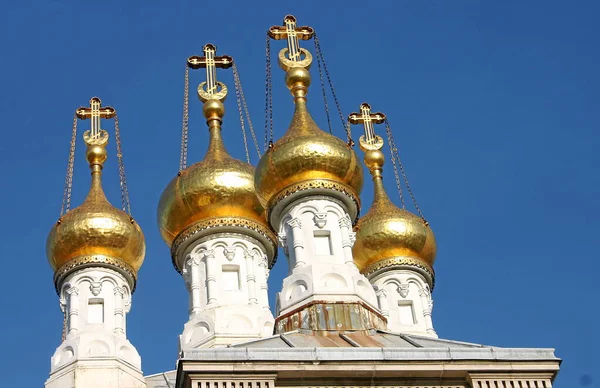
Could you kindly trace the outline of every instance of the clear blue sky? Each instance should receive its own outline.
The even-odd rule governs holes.
[[[4,4],[1,11],[0,106],[3,138],[0,144],[2,175],[2,270],[0,335],[2,386],[40,387],[48,376],[51,355],[60,342],[62,318],[45,254],[45,239],[59,212],[73,111],[96,95],[119,111],[133,213],[146,234],[147,253],[128,321],[128,336],[141,354],[146,375],[175,368],[177,338],[187,317],[187,296],[182,279],[172,268],[169,253],[157,230],[155,216],[159,195],[178,169],[184,63],[187,56],[200,53],[203,45],[211,41],[237,61],[254,123],[262,139],[264,108],[264,31],[289,12],[316,29],[345,115],[365,101],[388,115],[417,199],[436,233],[438,249],[434,323],[440,337],[508,347],[554,347],[563,364],[556,387],[600,387],[598,312],[600,157],[599,3],[591,1],[300,1],[296,2],[224,1],[114,1],[80,2],[23,0]],[[283,83],[283,73],[274,66],[275,130],[278,138],[288,126],[292,101]],[[199,103],[192,93],[189,159],[197,162],[205,152],[207,138]],[[239,158],[244,157],[234,99],[231,95],[224,129],[228,149]],[[90,184],[79,137],[73,203],[79,205]],[[326,128],[315,66],[309,104],[317,123]],[[119,203],[114,147],[104,182],[112,203]],[[287,268],[282,255],[269,279],[271,296],[279,289]],[[390,166],[385,177],[391,197],[397,198]],[[367,184],[362,194],[365,207],[371,202],[371,185]],[[231,71],[221,71],[220,79],[233,86]],[[193,74],[192,87],[201,81],[201,71]],[[335,115],[336,134],[344,134]],[[275,41],[273,52],[284,44]]]

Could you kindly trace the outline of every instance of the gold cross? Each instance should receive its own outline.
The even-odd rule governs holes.
[[[309,67],[312,60],[312,55],[306,50],[299,47],[299,40],[310,40],[314,35],[314,28],[306,26],[297,27],[296,23],[296,18],[291,15],[287,15],[284,19],[282,26],[271,26],[267,32],[268,36],[275,40],[287,39],[287,52],[284,50],[281,51],[279,57],[280,64],[286,71],[290,68],[295,67]]]
[[[360,107],[360,113],[351,113],[348,118],[349,123],[354,124],[363,124],[365,134],[359,138],[360,147],[364,150],[373,149],[380,150],[383,146],[383,139],[375,133],[373,124],[380,124],[386,122],[386,116],[382,113],[379,112],[375,113],[371,113],[371,109],[370,105],[366,103],[362,103]]]
[[[116,110],[109,106],[101,107],[101,100],[97,97],[93,97],[90,101],[90,107],[81,107],[75,111],[78,118],[83,120],[87,119],[91,119],[90,138],[92,139],[96,139],[101,135],[100,121],[102,118],[107,119],[113,118],[116,114]]]
[[[203,47],[204,57],[192,56],[188,58],[187,63],[190,68],[195,69],[206,68],[207,81],[200,84],[198,88],[198,94],[201,100],[204,102],[211,99],[224,100],[227,93],[227,87],[222,83],[217,81],[216,74],[216,68],[221,68],[225,69],[229,68],[233,65],[233,61],[232,57],[226,55],[220,56],[215,56],[217,47],[209,43]]]

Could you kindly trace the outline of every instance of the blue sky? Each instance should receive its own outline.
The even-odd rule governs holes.
[[[0,154],[3,181],[1,237],[3,260],[1,335],[3,386],[41,386],[48,376],[50,357],[60,342],[62,318],[45,254],[45,238],[59,214],[73,111],[94,95],[118,109],[133,213],[145,232],[148,252],[128,319],[128,336],[141,354],[146,375],[175,368],[177,338],[187,317],[187,295],[181,278],[171,267],[169,252],[158,233],[155,214],[160,193],[178,170],[184,65],[187,55],[198,54],[208,41],[236,59],[257,134],[263,139],[265,30],[289,13],[317,30],[344,114],[355,111],[363,101],[388,114],[413,190],[439,241],[433,322],[440,337],[508,347],[553,347],[563,362],[556,387],[600,387],[600,366],[598,326],[599,218],[600,77],[598,70],[599,4],[592,1],[374,1],[224,2],[128,1],[80,2],[23,0],[2,5],[0,29],[3,39],[0,61],[0,112],[3,127]],[[288,126],[292,104],[280,70],[274,66],[275,135],[279,138]],[[207,138],[199,103],[192,93],[189,161],[199,161],[205,152]],[[234,156],[244,159],[234,95],[228,99],[224,130],[227,147]],[[73,205],[81,203],[90,182],[79,136]],[[105,188],[114,205],[120,203],[114,147],[105,173]],[[320,127],[327,128],[315,66],[309,106]],[[270,277],[270,295],[278,291],[287,268],[281,258]],[[390,165],[384,173],[391,198],[397,199]],[[363,211],[371,202],[371,185],[363,189]],[[233,87],[231,71],[221,71],[218,78]],[[192,89],[203,79],[203,72],[192,73]],[[344,134],[333,111],[334,133]],[[284,43],[273,42],[274,54]]]

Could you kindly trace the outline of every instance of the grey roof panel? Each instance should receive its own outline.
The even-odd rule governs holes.
[[[451,349],[458,348],[462,349],[467,348],[492,348],[487,346],[464,342],[433,338],[424,336],[404,334],[381,331],[372,331],[367,335],[357,332],[350,332],[344,333],[341,337],[338,332],[330,335],[315,335],[310,332],[294,331],[266,338],[233,345],[229,347],[242,348],[284,348],[288,347],[297,348],[321,348],[352,347],[379,348],[438,348]]]
[[[281,335],[286,337],[293,347],[300,347],[304,348],[308,347],[312,348],[327,347],[353,347],[352,345],[338,335],[337,334],[329,336],[317,336],[308,334],[304,334],[297,332],[293,333],[288,333]]]
[[[152,375],[146,376],[145,379],[148,388],[175,388],[176,372],[174,369],[173,371],[169,371]]]
[[[489,348],[492,346],[487,346],[479,344],[457,341],[436,338],[414,335],[405,335],[408,339],[414,342],[422,347],[433,347],[456,348],[480,348],[485,347]]]

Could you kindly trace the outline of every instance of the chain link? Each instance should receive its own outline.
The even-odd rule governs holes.
[[[390,150],[390,154],[394,172],[395,179],[402,206],[404,210],[406,207],[400,177],[397,164],[395,153],[396,148],[393,139],[390,127],[386,119],[386,131],[388,143]]]
[[[317,58],[317,62],[319,73],[321,89],[324,102],[324,106],[325,110],[330,134],[332,134],[332,128],[330,115],[329,111],[327,98],[324,80],[323,76],[323,72],[321,62],[321,57],[317,52],[316,58]],[[317,44],[315,40],[315,50],[317,51]]]
[[[239,93],[241,100],[242,105],[253,141],[258,157],[259,158],[262,156],[260,150],[257,138],[251,119],[247,105],[241,82],[236,64],[234,61],[232,68],[234,77],[234,81],[236,86],[236,94],[239,88]]]
[[[339,116],[343,126],[346,131],[347,138],[349,146],[354,144],[351,133],[345,119],[340,106],[339,101],[336,95],[329,72],[328,71],[327,67],[320,44],[316,31],[314,34],[314,41],[317,57],[323,65],[323,69],[329,85]]]
[[[427,222],[417,203],[416,199],[409,184],[406,173],[402,164],[397,147],[396,146],[388,120],[386,118],[385,123],[389,146],[396,180],[402,203],[403,208],[405,208],[405,205],[402,192],[400,178],[398,172],[398,168],[399,170],[407,190],[411,198],[413,204],[416,210],[419,215],[425,222],[427,225]]]
[[[243,140],[245,151],[247,163],[250,164],[250,157],[248,147],[247,137],[245,127],[243,114],[242,107],[240,92],[241,87],[239,83],[239,78],[235,75],[237,75],[237,69],[234,62],[233,66],[234,80],[237,106],[240,120],[241,130],[243,136]]]
[[[76,113],[73,119],[72,130],[72,134],[71,138],[69,156],[65,181],[65,185],[64,189],[63,198],[61,206],[60,217],[61,217],[70,210],[71,195],[72,189],[74,169],[74,158],[75,152],[77,131],[77,127],[78,119]]]
[[[122,210],[131,216],[131,209],[129,197],[128,188],[126,180],[125,170],[123,160],[122,146],[121,142],[119,124],[118,116],[119,115],[115,114],[114,119],[115,135],[115,139],[117,151],[117,158],[119,174],[120,186],[121,194]]]
[[[188,138],[189,111],[189,68],[186,60],[184,83],[184,91],[183,110],[182,131],[181,140],[180,161],[179,172],[180,174],[187,166]]]
[[[265,103],[265,133],[264,150],[271,146],[273,141],[273,120],[272,97],[272,75],[270,38],[267,34],[266,39],[266,44],[265,48],[266,58],[266,64],[265,95],[266,100]]]

